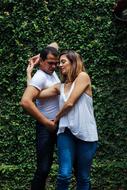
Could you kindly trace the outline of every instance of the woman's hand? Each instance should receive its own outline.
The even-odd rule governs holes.
[[[54,122],[57,126],[58,123],[60,118],[59,117],[57,113],[55,120],[54,121]]]

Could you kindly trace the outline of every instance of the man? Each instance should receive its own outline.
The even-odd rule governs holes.
[[[29,83],[29,84],[26,89],[21,100],[21,106],[31,115],[37,120],[36,128],[37,158],[37,167],[31,186],[31,190],[44,190],[45,188],[46,180],[50,170],[52,163],[53,159],[53,155],[55,140],[56,133],[54,123],[53,121],[58,111],[58,97],[50,98],[43,100],[41,100],[37,99],[38,95],[40,91],[53,85],[60,82],[60,81],[55,72],[54,71],[57,65],[57,57],[58,53],[56,48],[49,46],[43,50],[40,54],[40,65],[39,69],[35,74]],[[34,102],[34,101],[36,100],[36,106]]]

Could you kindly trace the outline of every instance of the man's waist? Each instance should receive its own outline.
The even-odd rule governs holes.
[[[48,111],[43,109],[39,109],[42,114],[46,117],[51,120],[55,120],[53,119],[55,118],[57,113],[58,113],[58,109],[54,109],[49,111],[48,109]]]

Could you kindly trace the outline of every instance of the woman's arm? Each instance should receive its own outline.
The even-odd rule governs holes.
[[[91,86],[90,88],[91,82],[88,74],[84,72],[81,72],[75,80],[75,85],[73,90],[70,96],[66,102],[65,103],[63,107],[58,113],[56,117],[56,121],[54,122],[56,122],[64,115],[68,113],[66,112],[69,112],[72,108],[81,95],[82,95],[89,87],[91,92]],[[91,94],[92,96],[92,93]]]
[[[38,96],[39,99],[42,99],[51,97],[56,96],[60,94],[60,83],[58,84],[56,84],[48,88],[41,91]]]

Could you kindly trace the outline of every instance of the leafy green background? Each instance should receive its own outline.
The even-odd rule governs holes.
[[[44,0],[31,0],[27,1],[23,0],[0,0],[0,60],[0,103],[1,107],[0,122],[0,145],[1,149],[0,158],[0,174],[1,172],[0,187],[1,190],[26,190],[28,189],[36,167],[35,148],[35,121],[23,111],[19,104],[21,97],[26,86],[26,70],[28,58],[37,53],[48,44],[54,41],[58,42],[61,49],[74,49],[82,54],[86,68],[92,80],[94,97],[94,106],[99,135],[99,145],[92,169],[91,174],[93,190],[114,190],[127,189],[127,153],[126,149],[127,145],[127,113],[126,115],[127,106],[127,24],[116,21],[112,12],[115,0]],[[47,185],[47,189],[52,190],[55,188],[55,184],[58,165],[54,154],[54,162],[50,176]],[[75,181],[73,178],[71,189],[74,189]]]

